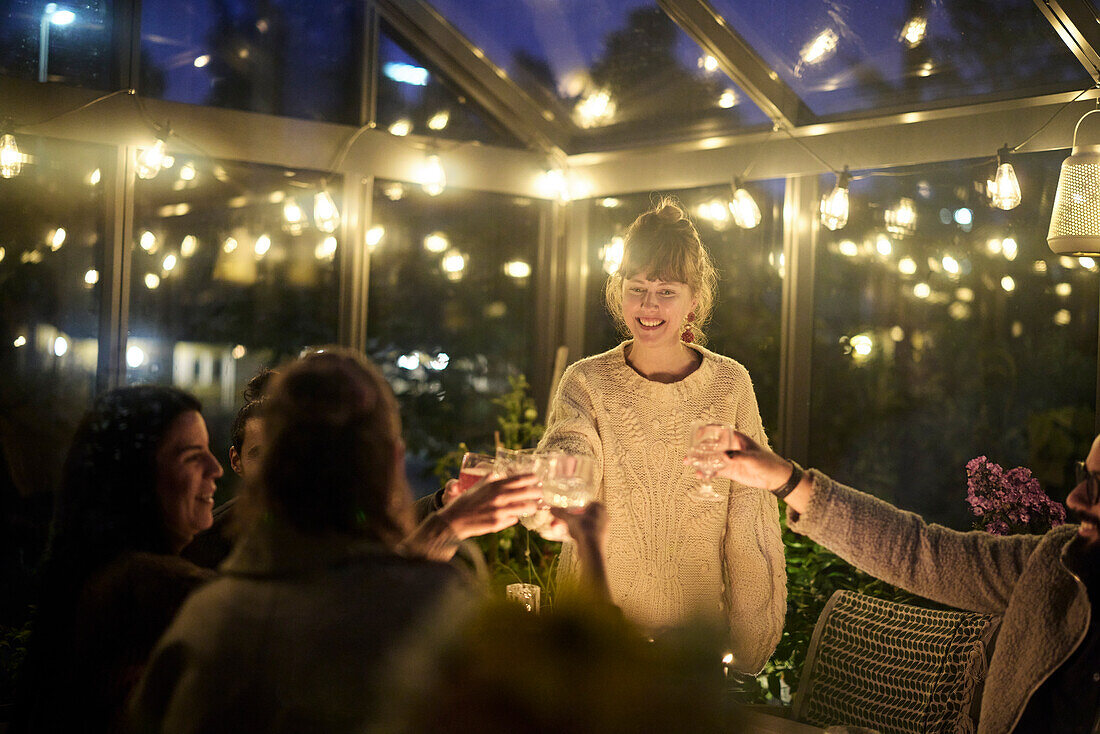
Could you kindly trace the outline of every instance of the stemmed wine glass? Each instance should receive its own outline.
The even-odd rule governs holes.
[[[717,501],[725,498],[714,491],[712,483],[714,477],[723,464],[721,454],[732,445],[732,427],[726,424],[707,421],[701,421],[694,424],[691,430],[689,456],[690,464],[702,476],[697,487],[690,492],[689,496],[693,499],[704,501]]]

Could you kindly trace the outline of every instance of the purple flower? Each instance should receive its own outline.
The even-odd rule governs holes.
[[[967,492],[966,501],[975,517],[980,518],[975,526],[997,535],[1020,533],[1044,532],[1050,528],[1064,523],[1066,515],[1065,508],[1052,500],[1043,492],[1040,483],[1027,467],[1017,467],[1007,471],[984,456],[979,456],[967,463]]]

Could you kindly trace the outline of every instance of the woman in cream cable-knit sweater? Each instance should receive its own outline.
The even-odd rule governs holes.
[[[634,337],[613,349],[570,365],[561,379],[540,447],[594,456],[600,474],[598,498],[609,510],[608,571],[613,598],[630,618],[654,630],[696,617],[718,618],[729,624],[736,669],[755,674],[767,660],[781,636],[786,606],[786,579],[777,503],[769,493],[716,479],[715,490],[729,498],[719,502],[696,501],[688,495],[696,480],[682,464],[692,423],[703,418],[729,423],[764,444],[766,440],[750,378],[742,364],[696,345],[713,304],[716,274],[694,226],[678,206],[667,200],[635,220],[626,234],[621,268],[608,279],[606,303],[622,330]],[[561,555],[564,574],[573,571],[572,549],[567,542]]]

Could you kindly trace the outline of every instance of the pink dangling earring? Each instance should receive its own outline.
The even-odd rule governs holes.
[[[693,343],[695,339],[692,326],[695,316],[694,311],[690,311],[687,317],[684,330],[681,336],[681,341],[688,343]]]

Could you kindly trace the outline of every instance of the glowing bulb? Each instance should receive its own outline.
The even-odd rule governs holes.
[[[907,44],[909,48],[914,48],[920,44],[925,38],[927,27],[927,19],[918,16],[911,19],[907,22],[901,33],[901,39]]]
[[[406,119],[399,119],[390,125],[388,129],[390,133],[396,136],[406,136],[411,132],[412,126],[411,122]]]
[[[800,50],[801,61],[807,64],[814,64],[825,60],[835,52],[839,38],[838,34],[832,28],[826,28]]]
[[[99,274],[97,270],[93,269],[89,269],[84,276],[84,283],[90,286],[94,285],[98,282],[99,278]]]
[[[171,272],[176,266],[178,262],[177,257],[173,254],[167,254],[162,262],[162,270],[165,272]]]
[[[18,335],[13,341],[13,346],[17,348],[21,347],[26,345],[27,341],[25,335]]]
[[[145,362],[146,356],[143,350],[138,345],[132,345],[127,348],[126,355],[126,361],[128,366],[132,369],[137,369]]]
[[[185,258],[191,257],[196,252],[198,244],[197,238],[193,235],[187,235],[182,239],[180,246],[180,254]]]
[[[62,247],[66,238],[66,231],[64,228],[58,227],[51,235],[49,242],[51,250],[56,251]]]
[[[238,242],[235,237],[230,236],[225,238],[222,249],[225,254],[230,254],[234,252],[238,247]]]
[[[838,252],[845,257],[853,257],[857,256],[859,252],[859,248],[857,244],[850,240],[844,240],[838,243]]]
[[[139,246],[145,251],[151,253],[155,252],[157,248],[157,238],[150,230],[144,230],[139,237]]]
[[[1009,159],[1011,150],[1007,146],[998,151],[998,166],[990,193],[993,206],[1003,210],[1013,209],[1021,203],[1022,197],[1020,186],[1012,165]]]
[[[609,91],[603,90],[597,90],[585,96],[575,107],[576,118],[582,127],[589,128],[610,123],[614,117],[616,110],[616,105],[611,96]]]
[[[849,215],[849,199],[848,182],[849,176],[846,170],[837,175],[837,181],[833,190],[822,199],[820,208],[821,222],[830,230],[835,231],[844,227],[847,223]]]
[[[440,352],[436,357],[431,359],[428,363],[428,367],[433,370],[440,371],[446,369],[450,362],[450,358],[448,354],[444,352]]]
[[[181,166],[179,174],[181,180],[188,181],[194,180],[197,172],[194,164],[189,162],[182,166]]]
[[[752,196],[745,188],[737,187],[728,206],[730,212],[733,216],[734,223],[738,226],[745,229],[752,229],[758,226],[762,220],[760,209]]]
[[[245,346],[241,344],[236,344],[231,351],[231,357],[236,360],[242,359],[247,354],[247,350]]]
[[[441,253],[445,251],[449,248],[449,241],[445,234],[441,232],[433,232],[424,238],[423,244],[425,249],[429,252],[436,253]]]
[[[455,280],[461,279],[467,264],[467,256],[461,252],[455,251],[450,251],[441,259],[441,268],[448,278],[448,279]]]
[[[314,255],[317,260],[332,260],[336,253],[338,245],[336,238],[332,236],[327,236],[315,247]]]
[[[144,283],[147,288],[151,290],[154,290],[160,286],[160,277],[153,273],[147,273],[144,277]]]
[[[973,301],[975,296],[973,290],[969,288],[963,287],[957,289],[955,295],[958,300],[964,302],[969,303]]]
[[[895,207],[885,212],[885,222],[888,230],[893,233],[902,235],[912,233],[915,228],[917,214],[913,200],[904,196]]]
[[[1096,262],[1094,258],[1085,256],[1079,258],[1079,262],[1082,267],[1091,270],[1096,267]]]
[[[438,155],[433,154],[428,156],[422,167],[420,177],[421,185],[424,191],[431,196],[438,196],[445,190],[446,184],[446,175],[440,159]]]
[[[1002,252],[1005,258],[1010,261],[1014,261],[1018,254],[1018,246],[1016,240],[1010,237],[1002,240]]]
[[[512,260],[504,264],[504,273],[510,277],[517,279],[521,279],[529,277],[532,270],[530,265],[526,262],[522,260]]]
[[[257,258],[262,258],[270,250],[271,244],[271,239],[269,235],[265,234],[261,234],[256,240],[253,247],[254,253]]]
[[[712,72],[718,70],[718,60],[714,57],[710,55],[706,55],[701,61],[700,64],[706,72]]]
[[[970,209],[963,207],[954,211],[953,218],[956,223],[961,226],[968,226],[972,224],[973,213]]]
[[[876,251],[881,255],[885,257],[890,256],[893,252],[893,247],[891,241],[884,235],[880,234],[876,239]]]
[[[322,190],[314,196],[314,223],[319,230],[326,233],[333,233],[340,224],[340,215],[333,198],[327,190]]]
[[[852,337],[849,341],[853,354],[857,358],[866,358],[873,352],[873,341],[870,335],[866,334],[859,334]]]
[[[375,225],[368,230],[366,234],[366,243],[369,251],[373,252],[382,240],[385,234],[385,228],[381,225]]]
[[[158,138],[152,147],[143,149],[136,158],[135,172],[140,179],[153,179],[165,165],[167,145],[164,139]]]
[[[449,123],[449,112],[445,110],[441,110],[433,115],[429,120],[427,124],[429,129],[438,131],[446,128]]]
[[[599,254],[602,262],[604,271],[609,274],[613,274],[617,272],[621,265],[624,253],[624,241],[622,237],[616,236],[608,243],[602,247]]]
[[[731,89],[726,89],[721,94],[718,101],[718,106],[721,108],[726,109],[734,107],[738,101],[737,95],[735,91]]]
[[[67,353],[69,346],[68,340],[63,336],[57,336],[54,341],[53,346],[53,351],[56,357],[60,357]]]
[[[210,54],[205,54],[198,56],[194,59],[193,64],[195,68],[202,68],[208,65],[211,59]]]
[[[0,139],[0,177],[7,178],[12,178],[20,173],[25,158],[19,149],[13,136],[9,134],[4,134]]]
[[[949,274],[954,275],[959,274],[960,268],[958,261],[950,255],[945,255],[942,259],[941,263],[944,271]]]
[[[928,298],[931,294],[931,288],[927,283],[919,282],[913,286],[913,292],[916,297],[922,299]]]
[[[293,198],[287,198],[284,202],[283,207],[284,229],[295,235],[299,234],[304,230],[306,223],[306,219],[305,214],[302,209]]]
[[[88,178],[88,185],[94,186],[98,184],[101,180],[101,171],[99,168],[95,168],[90,174]]]
[[[1002,289],[1007,292],[1011,292],[1015,290],[1016,285],[1014,279],[1010,276],[1005,275],[1000,281]]]
[[[999,254],[1002,252],[1003,246],[1002,240],[994,238],[987,241],[987,249],[990,254]]]
[[[900,259],[898,263],[898,269],[900,273],[907,275],[912,275],[916,273],[917,269],[917,264],[913,258],[907,256]]]
[[[0,246],[0,261],[1,263],[4,259],[6,255],[6,250],[4,247]]]
[[[1070,283],[1066,282],[1057,283],[1054,289],[1056,294],[1061,297],[1068,297],[1072,292],[1072,287]]]
[[[1054,323],[1061,326],[1068,325],[1071,320],[1071,314],[1069,310],[1065,309],[1060,309],[1055,314],[1053,318]]]

